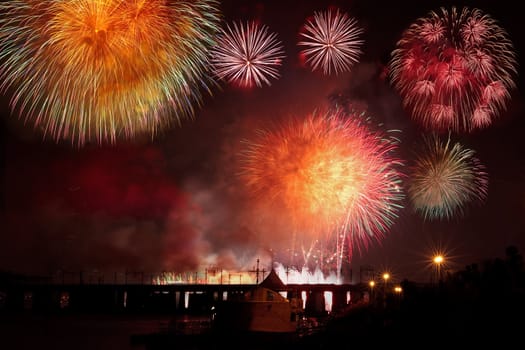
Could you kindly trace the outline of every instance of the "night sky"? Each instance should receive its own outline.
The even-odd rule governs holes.
[[[256,225],[257,217],[242,192],[235,176],[241,140],[251,135],[254,129],[307,113],[330,102],[330,96],[340,95],[366,108],[370,115],[389,128],[402,130],[400,153],[408,160],[422,132],[403,110],[400,98],[385,77],[386,65],[400,35],[413,21],[442,6],[468,6],[478,8],[493,17],[509,34],[519,61],[517,83],[507,110],[485,130],[456,136],[465,146],[473,149],[489,173],[488,199],[483,203],[475,203],[462,215],[449,220],[426,221],[412,211],[408,202],[382,240],[353,255],[350,262],[356,278],[361,265],[372,265],[376,270],[389,269],[395,278],[426,280],[429,275],[428,263],[432,253],[439,249],[444,250],[451,268],[460,269],[468,264],[504,255],[506,246],[513,245],[525,253],[525,126],[524,109],[522,12],[517,1],[355,1],[264,1],[222,0],[221,10],[226,21],[255,19],[268,26],[283,44],[286,57],[280,70],[280,78],[272,81],[272,85],[246,90],[220,83],[197,109],[193,120],[188,120],[153,137],[138,137],[131,141],[104,146],[88,144],[81,148],[44,138],[29,122],[25,124],[9,111],[9,95],[2,98],[2,227],[0,235],[0,269],[31,274],[49,274],[59,270],[78,271],[200,271],[212,264],[228,269],[251,269],[259,257],[265,264],[270,261],[269,252],[280,249],[287,234],[274,228],[261,228]],[[333,5],[356,18],[364,30],[363,54],[351,72],[328,77],[300,65],[297,43],[298,33],[306,18]]]

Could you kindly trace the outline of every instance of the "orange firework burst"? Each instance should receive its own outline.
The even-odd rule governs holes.
[[[13,87],[12,109],[18,108],[21,116],[34,121],[34,125],[56,139],[68,139],[82,146],[86,141],[113,142],[119,137],[129,138],[140,133],[153,134],[172,123],[170,112],[174,112],[176,121],[193,115],[193,103],[201,101],[199,89],[205,82],[208,49],[214,44],[214,35],[218,31],[219,17],[216,0],[175,1],[155,0],[52,0],[14,0],[0,4],[0,56],[3,60],[0,76],[3,80],[2,91]]]
[[[340,238],[342,232],[351,234],[351,241],[366,245],[372,239],[379,239],[393,222],[401,205],[400,201],[403,197],[400,185],[400,174],[396,169],[401,163],[392,155],[397,147],[396,139],[381,132],[372,130],[369,125],[370,119],[356,113],[345,115],[341,112],[328,112],[323,114],[314,112],[303,120],[296,119],[273,131],[260,131],[258,139],[254,142],[248,142],[243,154],[243,165],[241,176],[248,190],[262,210],[272,212],[276,219],[283,218],[297,232],[302,232],[314,239],[320,238],[318,233],[331,234]]]

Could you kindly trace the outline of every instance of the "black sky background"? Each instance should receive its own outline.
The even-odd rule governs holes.
[[[286,57],[280,70],[281,78],[262,88],[239,90],[223,84],[212,89],[212,96],[206,95],[194,118],[151,139],[147,138],[105,146],[90,144],[80,148],[46,139],[28,123],[24,125],[9,109],[8,95],[2,99],[2,227],[0,235],[0,269],[33,274],[47,274],[62,269],[73,271],[85,270],[116,271],[132,270],[157,271],[195,271],[211,264],[238,269],[251,269],[258,257],[269,263],[269,251],[280,248],[287,235],[274,227],[255,229],[256,213],[251,212],[235,180],[236,158],[242,138],[249,137],[255,128],[264,127],[294,115],[302,115],[329,103],[329,95],[340,94],[366,108],[370,114],[389,128],[402,130],[401,154],[408,160],[422,133],[402,110],[400,99],[384,76],[385,68],[396,42],[411,22],[442,6],[464,6],[477,7],[494,18],[510,35],[519,61],[517,87],[505,113],[487,129],[470,134],[453,136],[464,145],[474,149],[489,173],[489,195],[486,202],[468,209],[465,215],[446,221],[425,221],[411,211],[408,203],[395,224],[381,241],[352,256],[351,264],[356,279],[360,266],[371,265],[378,270],[389,269],[396,278],[424,280],[429,277],[428,261],[435,250],[445,249],[450,268],[461,268],[468,264],[503,255],[507,246],[516,245],[521,253],[525,251],[525,176],[523,56],[522,12],[515,1],[262,1],[223,0],[221,7],[225,21],[255,19],[268,26],[283,43]],[[327,77],[301,66],[298,57],[298,33],[306,17],[329,6],[338,7],[356,18],[364,30],[363,56],[350,73]]]

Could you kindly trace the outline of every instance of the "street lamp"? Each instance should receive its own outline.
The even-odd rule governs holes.
[[[384,281],[383,294],[383,301],[385,307],[386,305],[386,295],[388,279],[390,278],[390,274],[387,272],[385,272],[382,276]]]
[[[374,293],[375,281],[371,280],[370,282],[369,280],[370,293],[370,297],[373,301],[374,295]]]
[[[395,291],[396,298],[398,302],[401,300],[403,290],[401,286],[395,286],[394,289],[394,293]]]
[[[438,283],[441,279],[441,265],[443,264],[444,260],[444,259],[443,255],[437,255],[433,257],[433,262],[436,268],[436,279]]]

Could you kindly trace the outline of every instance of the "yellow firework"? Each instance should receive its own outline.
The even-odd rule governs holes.
[[[212,81],[207,74],[208,49],[213,46],[220,19],[217,2],[211,0],[165,1],[159,0],[54,0],[22,1],[18,0],[0,4],[0,41],[2,90],[12,92],[11,106],[24,119],[33,121],[33,125],[56,140],[67,139],[82,146],[86,141],[113,142],[121,138],[129,139],[138,134],[154,135],[160,130],[194,115],[194,105],[200,103],[202,87],[206,89]]]

